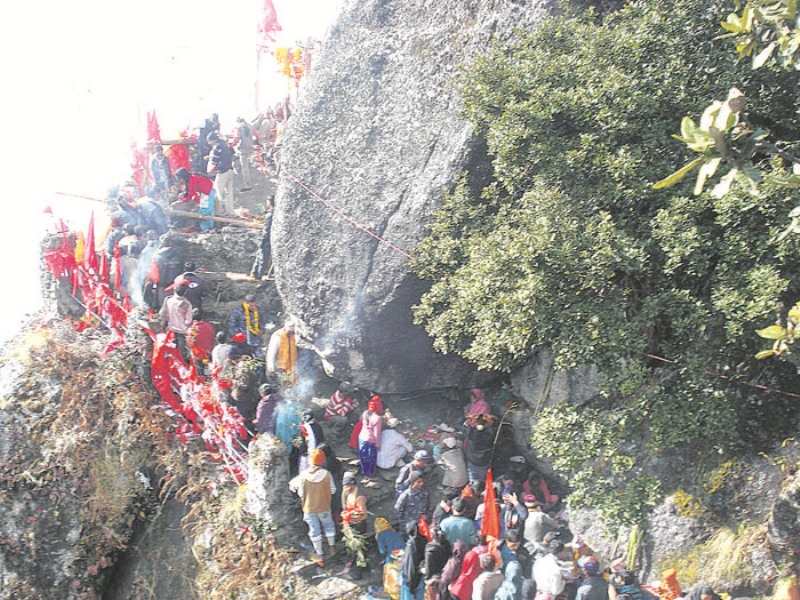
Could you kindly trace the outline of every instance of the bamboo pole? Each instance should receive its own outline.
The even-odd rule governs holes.
[[[87,200],[102,203],[106,203],[105,199],[89,196],[71,193],[66,192],[56,191],[55,194],[57,195],[79,199]]]
[[[205,220],[229,224],[254,229],[263,229],[263,223],[262,223],[227,217],[207,216],[195,213],[175,210],[173,209],[166,209],[165,213],[170,216],[194,219],[197,220]]]

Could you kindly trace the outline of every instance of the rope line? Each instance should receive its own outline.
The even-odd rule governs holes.
[[[307,185],[301,180],[288,171],[283,171],[291,180],[325,205],[343,219],[358,229],[380,242],[385,244],[393,250],[410,260],[413,258],[411,254],[362,225],[354,219],[336,207]]]
[[[715,377],[750,387],[763,391],[770,392],[794,398],[800,398],[800,394],[785,391],[781,390],[777,390],[761,384],[755,384],[735,379],[728,375],[719,374],[708,370],[704,373],[710,377]],[[676,361],[648,353],[642,353],[645,357],[669,364],[676,364]]]

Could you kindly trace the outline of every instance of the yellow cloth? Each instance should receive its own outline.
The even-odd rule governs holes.
[[[389,530],[393,530],[387,519],[381,517],[377,517],[374,522],[375,535],[376,539],[378,535],[384,531]]]
[[[296,373],[297,357],[297,349],[295,335],[288,335],[285,329],[281,329],[280,334],[280,342],[276,364],[277,368],[285,372]]]

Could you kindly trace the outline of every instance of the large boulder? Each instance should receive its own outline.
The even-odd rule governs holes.
[[[457,175],[467,168],[478,174],[486,172],[487,160],[469,124],[461,117],[462,102],[455,87],[460,68],[485,52],[494,37],[509,37],[514,27],[531,28],[546,10],[546,3],[527,0],[486,2],[350,0],[317,57],[305,94],[285,136],[281,156],[282,167],[272,230],[276,282],[286,308],[308,326],[317,349],[335,366],[337,376],[377,389],[399,392],[452,385],[466,385],[476,380],[476,373],[465,361],[435,353],[425,331],[412,323],[411,308],[429,286],[411,273],[409,256],[424,235],[445,190],[452,188]]]

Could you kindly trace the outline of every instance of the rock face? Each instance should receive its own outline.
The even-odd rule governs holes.
[[[378,389],[398,392],[469,383],[477,377],[472,367],[454,357],[435,354],[428,336],[412,322],[410,308],[428,288],[409,271],[409,255],[425,234],[429,221],[458,174],[468,168],[479,177],[488,165],[468,123],[460,117],[461,101],[455,87],[460,68],[484,52],[494,36],[507,37],[514,27],[531,28],[546,11],[546,3],[533,0],[496,0],[488,2],[351,0],[319,55],[305,95],[286,135],[282,152],[282,169],[272,230],[276,283],[286,307],[313,330],[314,344],[335,365],[338,376]]]
[[[288,485],[290,479],[287,447],[271,435],[263,435],[250,445],[249,466],[249,476],[247,488],[247,498],[248,510],[259,520],[277,527],[284,526],[298,526],[292,500]]]

